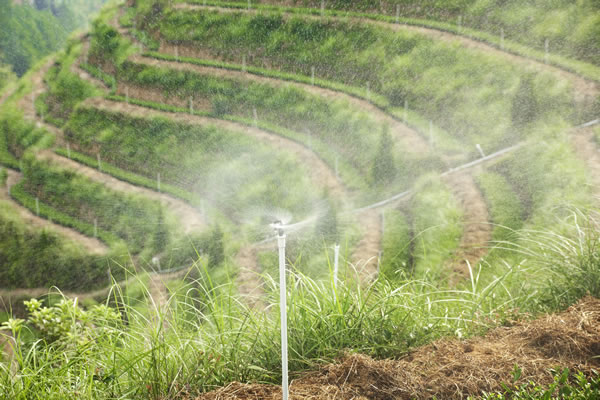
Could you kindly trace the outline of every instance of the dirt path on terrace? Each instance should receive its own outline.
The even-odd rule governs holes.
[[[379,26],[396,31],[409,31],[419,33],[437,40],[441,40],[449,42],[458,42],[464,47],[483,51],[489,54],[500,56],[513,62],[524,66],[534,71],[547,71],[559,76],[563,79],[567,80],[573,84],[575,100],[579,103],[587,103],[593,101],[600,92],[599,84],[595,82],[581,77],[576,74],[548,64],[501,50],[483,42],[472,39],[467,37],[429,28],[371,20],[366,18],[346,17],[333,17],[329,16],[325,18],[346,21],[358,21]],[[233,9],[221,7],[206,6],[184,3],[174,5],[174,9],[200,10],[198,9],[215,10],[221,12],[236,12],[257,13],[256,9],[247,10],[245,9]],[[314,19],[320,19],[324,17],[312,15],[303,15],[304,17]],[[282,13],[285,15],[291,15],[288,13]]]
[[[473,269],[478,262],[488,251],[488,245],[492,239],[492,225],[490,222],[490,217],[485,199],[474,180],[472,175],[465,172],[447,175],[444,180],[451,190],[455,198],[459,200],[464,213],[462,221],[463,225],[463,232],[458,249],[448,267],[450,274],[450,284],[456,284],[460,279],[469,278],[469,264]]]
[[[344,101],[359,110],[366,113],[381,125],[387,124],[390,128],[390,132],[395,140],[400,143],[407,152],[424,155],[430,153],[430,148],[427,142],[417,132],[396,120],[367,101],[348,95],[342,92],[330,90],[316,86],[257,75],[239,71],[208,67],[185,63],[160,60],[151,57],[130,57],[130,60],[136,63],[158,67],[166,67],[174,70],[187,71],[219,77],[232,78],[266,84],[276,87],[284,87],[288,86],[295,87],[330,101]],[[175,54],[174,46],[163,45],[161,52],[165,51],[169,54]]]
[[[45,150],[37,154],[39,158],[50,161],[64,168],[72,170],[92,180],[103,184],[111,189],[122,192],[138,194],[150,199],[156,200],[162,203],[169,212],[173,214],[179,219],[181,228],[182,227],[185,234],[202,229],[207,225],[201,212],[183,201],[166,194],[130,184],[103,173],[97,170],[56,154],[49,150]]]
[[[592,192],[596,200],[600,200],[600,149],[594,138],[594,131],[593,127],[588,127],[586,128],[574,129],[570,136],[571,142],[576,153],[586,164]]]
[[[311,166],[307,170],[313,182],[321,182],[333,195],[338,196],[346,193],[346,189],[338,179],[328,165],[311,151],[305,147],[291,140],[261,130],[256,128],[229,121],[197,116],[188,114],[167,112],[151,109],[126,103],[112,101],[100,98],[87,99],[85,104],[114,112],[125,113],[134,116],[147,118],[154,116],[162,116],[181,123],[204,125],[215,125],[233,131],[240,132],[269,144],[274,147],[294,154],[302,165]],[[143,100],[157,100],[153,97],[148,98],[144,96]]]
[[[500,383],[511,383],[515,364],[521,368],[522,374],[516,385],[531,381],[546,387],[554,381],[550,369],[568,367],[572,373],[580,370],[588,377],[600,367],[600,359],[596,358],[600,353],[600,301],[594,298],[586,298],[564,312],[545,316],[533,321],[517,322],[512,326],[496,328],[483,337],[476,337],[468,340],[442,339],[417,349],[401,360],[377,360],[361,355],[348,355],[333,364],[326,365],[318,371],[306,374],[292,381],[290,387],[290,399],[336,400],[367,399],[383,400],[398,399],[464,399],[468,396],[481,396],[482,392],[504,391]],[[198,396],[195,400],[254,399],[281,399],[281,387],[273,385],[231,383],[226,387]],[[189,400],[195,397],[181,396],[178,400]]]
[[[28,225],[38,227],[43,229],[48,228],[75,242],[80,244],[91,253],[96,254],[106,254],[108,250],[107,246],[99,240],[86,236],[72,229],[59,225],[53,223],[45,219],[39,217],[34,214],[28,209],[22,206],[9,196],[9,190],[21,180],[22,175],[7,168],[8,177],[6,187],[0,188],[0,197],[9,200],[17,211],[21,219]]]
[[[358,214],[358,221],[363,231],[363,235],[351,254],[350,262],[355,270],[359,281],[367,284],[377,278],[382,239],[381,210],[375,209],[371,209]]]

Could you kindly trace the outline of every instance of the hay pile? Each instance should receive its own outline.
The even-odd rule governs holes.
[[[600,300],[588,297],[561,313],[549,315],[539,319],[493,330],[485,336],[467,340],[443,339],[417,349],[402,360],[375,360],[363,355],[348,355],[337,363],[324,366],[320,371],[311,373],[290,383],[291,399],[374,399],[378,400],[423,398],[460,399],[487,391],[501,391],[501,382],[511,382],[513,368],[516,364],[523,370],[519,383],[531,380],[539,384],[550,384],[553,379],[550,369],[559,367],[590,374],[593,369],[600,371],[600,331]],[[277,386],[233,383],[228,386],[200,396],[195,400],[248,399],[281,399],[281,388]]]

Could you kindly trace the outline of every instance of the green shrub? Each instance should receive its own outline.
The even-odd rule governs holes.
[[[176,122],[163,118],[140,118],[92,108],[79,108],[66,126],[65,137],[76,151],[94,157],[98,150],[103,163],[154,180],[160,172],[162,182],[170,185],[189,198],[186,192],[222,206],[221,211],[234,218],[241,218],[250,204],[259,207],[279,207],[291,210],[299,215],[306,215],[312,207],[314,192],[303,169],[297,167],[296,160],[284,151],[274,151],[269,147],[253,140],[248,136],[213,125],[199,125]],[[294,188],[282,182],[295,182]],[[226,166],[223,160],[229,160]]]
[[[558,398],[566,400],[597,399],[600,395],[600,376],[596,372],[590,377],[586,377],[581,371],[573,375],[567,368],[554,370],[552,372],[554,378],[552,383],[546,387],[531,381],[518,385],[515,384],[521,374],[521,369],[516,365],[513,374],[515,382],[511,384],[503,383],[504,391],[495,393],[485,393],[481,398],[485,400],[503,400],[507,399],[516,400],[526,400]]]
[[[44,148],[52,144],[54,137],[43,128],[38,128],[32,123],[24,119],[22,111],[10,105],[5,105],[0,112],[0,135],[2,143],[0,143],[1,148],[0,152],[4,154],[4,162],[11,167],[15,167],[15,160],[22,158],[27,149]]]
[[[76,220],[87,225],[86,234],[93,236],[93,226],[96,222],[99,231],[106,231],[102,236],[110,243],[115,241],[108,237],[118,237],[127,243],[131,252],[137,254],[143,250],[152,251],[161,251],[166,244],[160,249],[152,249],[153,236],[157,229],[163,230],[165,221],[161,206],[157,201],[147,199],[110,190],[103,185],[92,181],[69,170],[63,170],[48,164],[30,161],[25,163],[23,187],[26,192],[56,210],[70,216]]]
[[[498,56],[437,42],[420,35],[402,31],[393,33],[386,29],[372,25],[325,18],[313,19],[297,16],[285,17],[273,14],[258,15],[234,12],[224,13],[209,11],[179,11],[166,12],[160,26],[160,34],[166,41],[182,42],[199,47],[213,58],[240,63],[241,54],[251,54],[246,57],[248,65],[260,65],[263,59],[269,60],[273,68],[280,68],[284,71],[310,76],[313,66],[318,77],[364,88],[369,84],[372,91],[385,96],[393,108],[403,106],[406,99],[411,108],[447,131],[471,150],[477,143],[492,151],[504,146],[507,140],[522,138],[533,131],[550,116],[567,119],[574,115],[570,90],[549,73],[537,74],[534,84],[535,98],[544,100],[530,126],[513,127],[510,111],[515,97],[520,76],[526,75],[527,71]]]
[[[399,281],[410,275],[413,271],[413,257],[412,253],[414,244],[412,237],[411,227],[405,216],[402,212],[395,210],[386,210],[383,217],[385,227],[382,242],[382,258],[380,267],[381,275],[388,279]]]
[[[550,4],[536,1],[468,0],[453,1],[443,0],[397,0],[381,1],[377,0],[351,1],[326,1],[325,15],[351,15],[428,27],[471,37],[488,42],[503,49],[544,60],[545,40],[549,38],[550,52],[587,61],[596,65],[600,64],[598,43],[593,41],[598,36],[598,7],[593,0],[586,0],[575,3],[567,1],[560,1]],[[279,9],[294,12],[320,14],[321,1],[317,0],[295,0],[292,4],[299,8],[284,7],[290,2],[272,1],[257,1],[261,3],[278,4]],[[575,63],[563,57],[554,57],[552,53],[550,59],[569,70],[578,63],[582,70],[593,70],[597,80],[599,70],[591,65],[585,66],[581,62]],[[205,3],[209,5],[223,5],[228,7],[247,8],[247,3],[236,1],[219,1],[189,0],[195,3]],[[260,9],[274,9],[273,7],[253,4]],[[399,19],[395,17],[397,10],[399,6]],[[505,40],[500,39],[503,31]]]
[[[115,254],[110,254],[105,257],[86,254],[84,249],[49,230],[36,230],[26,226],[18,217],[18,213],[11,204],[3,201],[0,210],[0,263],[2,267],[0,271],[0,286],[4,288],[32,288],[56,286],[64,290],[84,290],[104,286],[108,283],[106,271],[111,265],[115,279],[121,279],[124,275],[125,268],[117,265],[126,266],[127,259]],[[15,186],[11,192],[18,195],[19,187]],[[39,211],[45,211],[42,204]]]
[[[381,126],[380,122],[342,100],[334,101],[317,96],[295,87],[283,87],[237,78],[217,77],[207,74],[144,65],[125,62],[120,73],[120,79],[137,86],[151,87],[186,103],[190,97],[200,97],[210,102],[212,107],[209,112],[218,117],[229,115],[253,120],[255,109],[259,120],[299,133],[294,136],[307,136],[313,142],[320,142],[330,153],[333,148],[338,155],[362,174],[365,182],[370,180],[373,160],[371,154],[375,155],[377,143],[377,126]],[[410,184],[410,180],[406,174],[390,174],[388,170],[385,180],[389,189],[396,192]],[[424,169],[431,155],[404,151],[403,157],[415,170]],[[357,146],[366,151],[355,152]],[[395,151],[390,145],[386,150]]]
[[[49,121],[56,125],[62,126],[66,122],[73,111],[76,105],[82,101],[99,93],[92,84],[83,80],[76,74],[71,71],[71,67],[76,61],[80,54],[81,48],[81,44],[77,44],[71,43],[64,53],[49,70],[44,79],[48,88],[37,100],[45,118],[50,117]]]

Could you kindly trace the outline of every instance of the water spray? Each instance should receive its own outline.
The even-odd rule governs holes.
[[[283,400],[288,400],[289,395],[288,380],[288,354],[287,331],[287,301],[285,257],[286,237],[281,220],[277,220],[271,224],[277,235],[279,254],[280,295],[280,308],[281,330],[282,385],[282,390]]]

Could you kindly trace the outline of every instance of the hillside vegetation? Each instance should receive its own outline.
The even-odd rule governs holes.
[[[598,50],[594,35],[600,11],[595,1],[520,2],[487,0],[227,2],[205,1],[132,0],[108,2],[86,33],[66,40],[67,22],[34,47],[23,46],[18,80],[6,85],[0,100],[0,397],[12,399],[126,399],[171,400],[279,397],[281,391],[280,294],[287,296],[289,364],[293,395],[320,398],[549,398],[555,394],[574,399],[598,395],[598,337],[600,284],[597,210],[600,191]],[[4,42],[35,41],[53,19],[75,20],[100,2],[67,1],[8,6],[2,15],[15,31]],[[278,234],[286,233],[286,289],[279,286]],[[43,18],[29,37],[18,33],[36,18]],[[0,68],[0,84],[15,77]]]
[[[56,1],[52,0],[36,1],[33,6],[25,5],[15,5],[13,0],[1,0],[0,5],[0,23],[2,35],[0,37],[0,59],[3,63],[8,64],[17,75],[21,76],[33,65],[43,57],[62,48],[65,44],[70,33],[79,28],[85,27],[91,14],[99,10],[105,0],[70,0]]]
[[[545,50],[547,39],[549,50],[595,64],[600,65],[600,49],[597,38],[600,34],[600,20],[598,14],[600,6],[596,0],[580,0],[575,2],[563,0],[549,2],[537,0],[459,0],[455,1],[443,0],[410,0],[382,1],[376,0],[342,1],[296,0],[283,2],[272,0],[257,0],[251,2],[278,5],[291,5],[319,9],[322,3],[327,9],[373,13],[406,18],[447,22],[459,30],[466,28],[483,31],[541,50]],[[242,3],[234,1],[224,1],[223,3]],[[197,3],[203,3],[198,0],[193,1]]]

